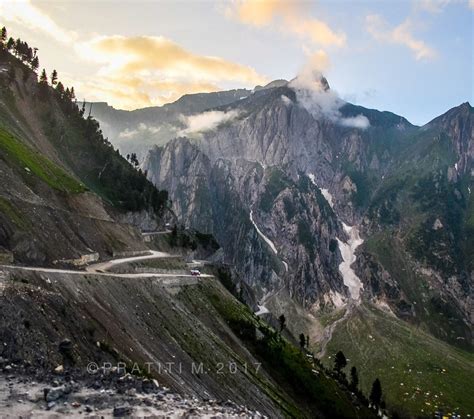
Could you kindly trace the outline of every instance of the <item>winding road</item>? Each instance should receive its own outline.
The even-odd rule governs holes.
[[[186,278],[188,277],[197,278],[191,274],[159,273],[114,273],[104,272],[116,265],[153,259],[157,259],[171,257],[176,257],[176,256],[168,253],[155,251],[150,251],[148,255],[143,255],[112,260],[87,266],[85,271],[62,269],[35,267],[28,267],[12,265],[0,265],[0,268],[4,267],[13,270],[21,270],[50,273],[61,273],[75,275],[86,275],[103,276],[134,279],[135,278]],[[200,277],[212,277],[212,275],[205,274],[201,274]]]

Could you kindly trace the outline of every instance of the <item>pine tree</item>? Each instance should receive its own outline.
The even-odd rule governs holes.
[[[7,40],[7,30],[4,26],[1,30],[0,37],[0,41],[2,45],[2,47],[4,46]]]
[[[57,84],[58,75],[56,70],[53,70],[52,74],[51,75],[51,85],[54,86]]]
[[[306,344],[306,338],[304,334],[302,333],[299,335],[300,345],[301,350],[303,350]]]
[[[15,46],[15,42],[13,38],[11,36],[8,40],[7,44],[7,48],[10,52],[11,51],[13,50]]]
[[[39,60],[37,56],[36,56],[32,59],[31,63],[31,67],[34,72],[36,72],[38,70],[39,66]]]
[[[342,369],[347,365],[347,361],[342,351],[338,351],[335,357],[334,364],[334,370],[336,370],[339,374],[341,370]]]
[[[280,333],[282,333],[286,325],[286,319],[283,313],[281,316],[280,314],[278,321],[279,319],[280,329]]]
[[[39,82],[42,84],[47,84],[48,82],[46,71],[44,68],[41,73]]]
[[[376,378],[372,385],[372,387],[369,399],[375,408],[379,407],[381,402],[382,396],[382,389],[380,379]]]
[[[359,381],[357,369],[354,365],[351,369],[350,373],[351,375],[351,381],[350,385],[353,390],[356,390],[358,386]]]
[[[58,93],[61,99],[62,98],[64,97],[64,93],[65,93],[63,84],[60,82],[58,82],[56,86],[56,90]]]

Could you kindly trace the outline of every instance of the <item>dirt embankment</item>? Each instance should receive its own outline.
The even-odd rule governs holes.
[[[210,293],[220,299],[228,293],[215,278],[203,278],[192,282],[169,278],[124,278],[107,276],[25,271],[0,268],[0,337],[3,345],[0,349],[0,355],[7,365],[28,365],[41,376],[46,376],[59,367],[61,374],[69,374],[89,381],[90,377],[87,367],[91,365],[93,369],[109,365],[115,366],[126,365],[128,370],[145,377],[156,378],[159,384],[187,398],[229,400],[274,417],[282,416],[275,398],[277,386],[264,370],[258,370],[259,364],[213,308],[208,298]],[[195,296],[199,303],[189,306],[185,300]],[[187,298],[179,298],[183,291]]]

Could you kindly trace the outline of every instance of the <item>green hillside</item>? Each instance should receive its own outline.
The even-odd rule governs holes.
[[[438,410],[460,414],[464,417],[474,412],[474,401],[472,397],[472,377],[474,373],[474,354],[456,348],[437,339],[417,327],[410,325],[370,305],[358,307],[355,311],[354,316],[347,321],[338,325],[328,346],[328,350],[324,362],[331,366],[333,362],[333,355],[341,349],[349,360],[346,370],[347,374],[352,366],[356,366],[359,372],[360,386],[364,392],[368,393],[375,378],[380,378],[388,407],[404,415],[431,416]]]

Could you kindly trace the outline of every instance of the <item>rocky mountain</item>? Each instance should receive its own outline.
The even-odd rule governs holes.
[[[103,136],[98,123],[75,102],[74,92],[57,81],[49,83],[45,72],[37,79],[32,48],[20,40],[0,44],[0,340],[0,416],[77,416],[84,413],[109,417],[137,415],[255,417],[376,417],[363,393],[350,391],[348,384],[325,368],[282,327],[273,327],[242,301],[253,297],[251,287],[236,289],[232,269],[221,260],[222,250],[211,234],[177,226],[166,191],[157,189],[146,177],[134,159],[129,163]],[[310,192],[301,195],[308,208],[316,205]],[[285,265],[277,258],[271,263],[286,271]],[[189,107],[202,106],[192,101]]]
[[[343,259],[338,241],[350,242],[349,226],[354,224],[368,237],[394,230],[393,234],[402,235],[414,215],[402,214],[399,204],[407,211],[409,202],[422,218],[435,209],[432,202],[423,204],[419,189],[427,187],[424,183],[432,181],[439,192],[440,184],[429,176],[440,176],[452,190],[454,201],[450,201],[447,195],[435,196],[441,211],[459,204],[460,218],[439,213],[430,223],[436,226],[468,219],[472,160],[472,107],[466,103],[422,127],[415,127],[402,117],[390,113],[371,110],[345,103],[341,106],[339,120],[312,112],[298,91],[289,84],[256,91],[250,97],[217,109],[223,113],[235,113],[235,119],[212,130],[191,134],[191,138],[178,138],[149,152],[144,166],[153,182],[169,191],[178,217],[184,224],[214,234],[225,250],[229,261],[236,264],[257,290],[261,298],[285,285],[292,297],[310,311],[329,303],[336,306],[350,297],[339,267]],[[384,270],[383,264],[364,254],[360,259],[371,266],[359,266],[367,297],[384,299],[401,316],[407,314],[405,289]],[[469,294],[467,287],[473,267],[464,266],[470,259],[469,255],[454,251],[464,262],[452,260],[454,277],[459,293],[452,303],[460,309],[460,319],[468,319]],[[465,226],[449,226],[460,231],[460,237],[451,239],[468,252],[472,247]],[[404,244],[417,263],[423,264],[412,239]],[[384,272],[386,291],[371,282],[379,270]],[[345,123],[364,117],[370,125],[362,129]],[[430,269],[429,260],[431,242],[424,245],[426,269]]]
[[[460,348],[472,350],[472,286],[473,280],[472,201],[473,177],[472,154],[474,139],[472,128],[473,109],[467,102],[421,127],[414,126],[401,116],[344,103],[332,93],[326,79],[313,86],[300,86],[294,81],[255,91],[246,98],[213,109],[222,116],[222,122],[215,126],[201,128],[150,150],[143,165],[153,183],[169,191],[175,213],[182,224],[213,234],[224,250],[224,261],[234,266],[244,284],[254,291],[258,304],[277,316],[283,311],[295,336],[304,331],[323,355],[334,330],[354,325],[362,306],[376,307],[382,317],[387,313],[402,322],[393,327],[403,329],[404,322]],[[358,356],[354,348],[345,349],[352,355]]]

